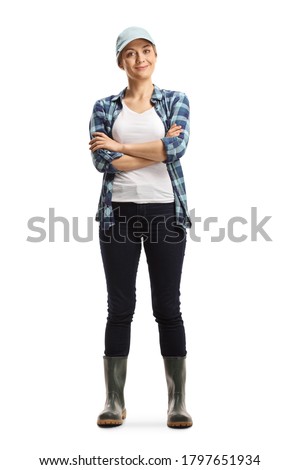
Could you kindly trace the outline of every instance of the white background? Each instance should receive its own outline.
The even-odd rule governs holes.
[[[1,325],[1,467],[7,470],[41,468],[37,457],[121,457],[171,457],[180,461],[171,468],[181,468],[183,454],[260,454],[262,465],[245,468],[297,470],[299,464],[299,331],[297,323],[299,312],[299,177],[296,162],[299,158],[299,15],[296,1],[232,0],[190,2],[174,1],[39,1],[10,1],[1,7],[1,263],[2,276]],[[143,255],[138,274],[136,315],[133,325],[126,391],[128,418],[121,428],[103,430],[95,425],[105,400],[102,361],[104,331],[106,316],[106,294],[97,235],[98,224],[93,221],[94,235],[92,243],[64,242],[62,223],[56,223],[55,242],[29,243],[26,237],[35,236],[26,225],[33,216],[45,217],[44,228],[48,234],[49,207],[55,208],[55,214],[67,218],[72,229],[72,217],[78,217],[80,234],[85,235],[88,216],[94,218],[103,176],[94,169],[88,147],[88,124],[95,100],[116,93],[126,86],[126,78],[115,62],[115,40],[120,31],[133,24],[147,28],[157,41],[158,59],[154,80],[158,87],[186,91],[191,103],[191,136],[188,150],[182,162],[188,191],[188,201],[198,217],[218,216],[220,228],[233,216],[246,217],[248,224],[235,226],[235,235],[248,234],[247,241],[211,243],[210,237],[218,233],[217,225],[210,233],[204,232],[202,222],[196,223],[196,233],[203,238],[201,242],[188,241],[182,284],[182,306],[188,342],[187,377],[187,404],[195,425],[188,430],[176,431],[166,427],[167,392],[156,324],[152,316],[146,263]],[[264,228],[274,241],[268,243],[259,234],[256,242],[250,240],[250,207],[258,207],[258,221],[267,215],[273,216]]]

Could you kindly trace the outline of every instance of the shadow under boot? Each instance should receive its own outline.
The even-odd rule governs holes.
[[[184,428],[191,427],[193,423],[192,419],[186,409],[185,400],[186,365],[186,357],[163,357],[164,361],[168,392],[168,412],[167,425],[172,428],[176,428],[180,429]]]
[[[106,388],[106,400],[104,409],[98,417],[97,424],[101,427],[113,427],[121,425],[126,417],[126,413],[124,397],[124,390],[127,368],[127,357],[114,357],[104,356],[104,372]]]

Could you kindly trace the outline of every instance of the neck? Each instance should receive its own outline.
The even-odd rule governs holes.
[[[126,98],[130,98],[138,100],[142,100],[148,98],[150,99],[152,95],[153,91],[153,87],[154,87],[151,79],[143,81],[133,81],[129,79],[128,81],[128,85],[126,89]]]

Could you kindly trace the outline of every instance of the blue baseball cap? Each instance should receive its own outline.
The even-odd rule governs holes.
[[[124,48],[132,41],[136,39],[143,39],[147,40],[153,44],[154,46],[155,44],[151,36],[145,29],[140,27],[133,26],[127,28],[119,34],[119,35],[116,42],[116,53],[117,61],[119,56],[119,55]]]

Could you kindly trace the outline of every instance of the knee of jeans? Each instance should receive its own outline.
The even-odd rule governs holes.
[[[179,295],[174,294],[174,292],[166,292],[160,295],[152,295],[152,304],[153,314],[156,316],[161,316],[163,317],[168,316],[172,316],[180,315],[180,302]]]
[[[118,325],[127,325],[131,323],[133,319],[134,312],[134,308],[124,309],[119,309],[109,308],[108,311],[107,321],[111,324]]]
[[[169,310],[153,310],[153,314],[157,323],[162,326],[171,327],[172,327],[184,324],[183,323],[181,312],[177,309],[173,310],[167,309]]]

